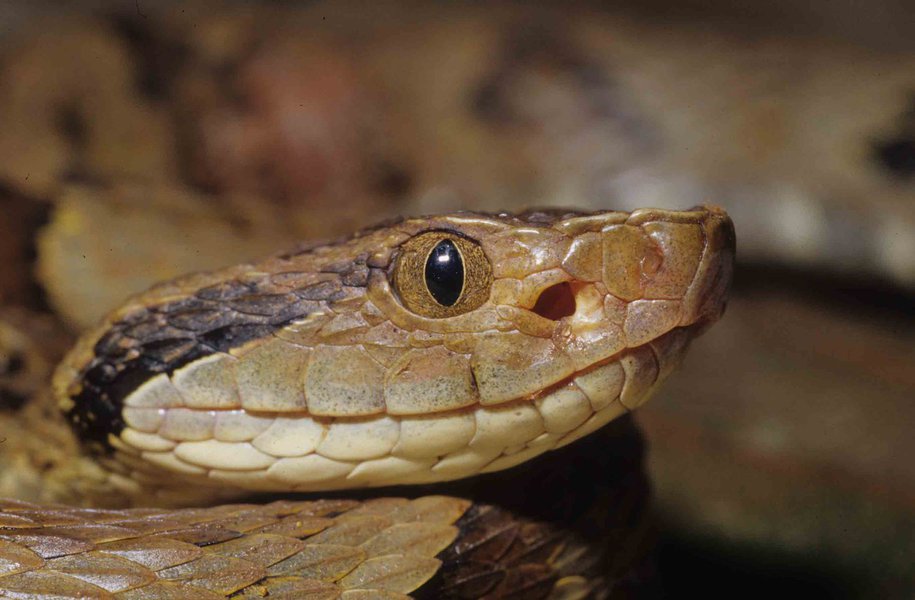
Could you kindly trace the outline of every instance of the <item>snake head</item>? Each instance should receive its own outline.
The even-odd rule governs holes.
[[[686,211],[647,210],[591,213],[534,211],[518,215],[462,213],[391,222],[333,243],[311,245],[261,262],[188,277],[162,285],[132,299],[81,340],[54,377],[58,398],[79,435],[95,448],[122,487],[228,486],[273,490],[316,490],[443,481],[507,468],[578,439],[642,403],[679,362],[690,340],[723,314],[735,251],[733,225],[721,209],[701,207]]]

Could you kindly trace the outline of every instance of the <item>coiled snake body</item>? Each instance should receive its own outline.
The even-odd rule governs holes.
[[[639,439],[625,413],[642,403],[678,362],[691,339],[722,314],[730,279],[735,237],[728,217],[717,207],[688,210],[585,213],[542,211],[513,215],[456,214],[388,223],[334,243],[306,246],[256,264],[185,277],[136,296],[79,341],[54,374],[54,396],[82,443],[102,468],[82,472],[79,485],[130,497],[135,505],[201,505],[247,492],[321,492],[322,498],[200,508],[82,509],[0,500],[0,595],[133,598],[251,596],[325,598],[470,597],[604,597],[637,584],[644,546],[644,482],[639,463]]]

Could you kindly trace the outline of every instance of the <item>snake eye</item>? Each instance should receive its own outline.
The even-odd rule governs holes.
[[[491,266],[481,247],[474,241],[449,232],[433,231],[420,234],[404,242],[394,272],[394,285],[405,307],[420,316],[435,318],[450,317],[465,313],[478,307],[488,299],[492,282],[492,271]]]

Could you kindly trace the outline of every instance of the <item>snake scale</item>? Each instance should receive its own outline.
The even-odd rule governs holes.
[[[640,439],[628,416],[676,366],[692,339],[722,315],[731,278],[735,230],[725,212],[713,206],[683,211],[644,209],[630,213],[539,210],[516,215],[469,213],[395,220],[330,243],[306,244],[261,262],[180,278],[133,297],[77,342],[53,375],[53,397],[87,454],[71,483],[104,499],[126,496],[137,508],[81,508],[0,499],[0,596],[9,597],[168,598],[253,597],[290,598],[574,598],[624,596],[644,586],[650,537]],[[207,505],[254,492],[274,494],[266,503]],[[308,492],[306,499],[283,497],[288,492]]]

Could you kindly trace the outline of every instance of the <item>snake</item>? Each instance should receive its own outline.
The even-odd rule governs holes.
[[[466,212],[389,221],[335,241],[306,243],[260,262],[179,277],[131,298],[78,340],[57,367],[47,391],[26,402],[40,406],[48,427],[69,427],[82,449],[71,485],[96,494],[94,508],[0,499],[0,596],[72,598],[600,598],[624,596],[649,580],[651,528],[640,438],[629,413],[643,403],[682,359],[691,341],[723,315],[733,268],[735,238],[732,220],[717,206],[690,209],[580,212],[563,209],[491,214]],[[130,498],[130,508],[106,508],[113,497]]]

